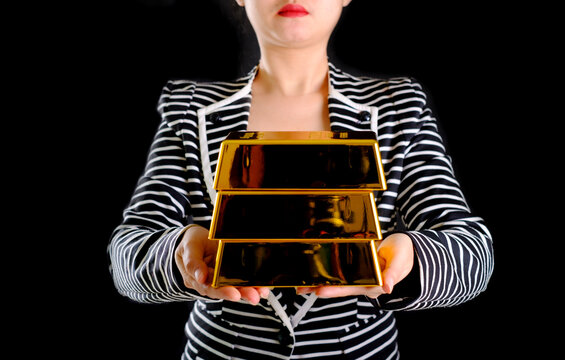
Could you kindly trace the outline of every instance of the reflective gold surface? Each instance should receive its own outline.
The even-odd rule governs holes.
[[[230,134],[222,144],[218,160],[214,188],[218,190],[210,230],[210,239],[219,241],[214,274],[213,286],[277,286],[281,287],[330,285],[345,286],[375,286],[382,285],[375,244],[382,237],[377,214],[374,191],[387,189],[376,137],[373,132],[237,132]]]
[[[282,243],[239,243],[221,242],[218,263],[213,283],[213,287],[226,286],[270,286],[283,287],[331,285],[338,286],[381,286],[382,282],[373,242],[333,243],[306,243],[302,242]]]
[[[214,187],[218,190],[277,189],[360,189],[385,190],[386,186],[377,142],[372,132],[277,132],[268,133],[237,132],[227,138],[222,144],[219,157],[219,165],[216,174]]]
[[[311,239],[324,242],[333,241],[365,241],[369,239],[380,239],[381,233],[376,216],[375,201],[373,192],[342,192],[338,194],[331,192],[277,192],[249,191],[243,192],[225,191],[218,194],[209,238],[243,242],[255,239],[263,241],[267,239],[271,242]]]

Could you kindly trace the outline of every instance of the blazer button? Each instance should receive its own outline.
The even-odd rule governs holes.
[[[213,123],[216,123],[220,121],[221,119],[220,115],[217,113],[213,113],[209,115],[209,121]]]
[[[357,115],[358,121],[359,122],[369,122],[371,119],[371,113],[367,111],[362,111]]]
[[[292,345],[292,337],[289,332],[286,328],[280,330],[277,336],[277,338],[280,344],[285,347],[290,345],[291,343]]]

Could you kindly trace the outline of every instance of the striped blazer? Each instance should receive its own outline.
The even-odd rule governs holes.
[[[173,253],[186,226],[193,223],[209,228],[215,195],[213,181],[221,141],[232,131],[246,130],[251,100],[251,85],[257,69],[233,82],[200,83],[186,80],[169,81],[164,88],[157,107],[162,119],[149,153],[146,166],[120,224],[115,230],[108,248],[115,285],[120,293],[140,302],[196,301],[185,327],[187,338],[183,359],[398,359],[397,336],[393,310],[407,310],[456,305],[475,297],[485,289],[493,269],[492,240],[481,218],[472,215],[456,180],[424,92],[419,84],[410,78],[377,79],[350,75],[329,64],[329,105],[331,131],[373,130],[377,133],[388,189],[377,194],[377,210],[384,236],[393,231],[403,231],[412,238],[415,249],[415,265],[410,275],[394,288],[393,293],[374,300],[362,296],[331,299],[318,298],[314,295],[296,295],[293,289],[275,289],[256,306],[243,302],[212,300],[186,288],[176,267]]]

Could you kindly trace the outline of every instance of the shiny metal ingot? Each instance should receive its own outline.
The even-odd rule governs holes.
[[[367,131],[357,132],[233,132],[223,141],[219,156],[214,185],[215,190],[285,190],[302,189],[306,190],[329,189],[339,190],[350,189],[384,190],[386,188],[381,160],[375,133]]]
[[[381,239],[379,224],[374,215],[376,212],[375,201],[373,192],[348,192],[342,191],[338,194],[329,191],[311,192],[292,192],[226,191],[218,193],[215,207],[217,211],[214,224],[210,231],[210,238],[233,242],[264,241],[277,242],[300,241],[314,239],[319,242],[354,241],[365,241],[369,239]]]
[[[220,239],[214,285],[262,286],[377,285],[381,283],[374,241],[382,238],[379,223],[374,215],[376,211],[373,192],[343,192],[338,195],[325,191],[316,193],[276,192],[266,193],[227,191],[218,194],[216,205],[217,217],[210,234],[211,238]]]
[[[271,286],[284,287],[329,285],[352,286],[367,286],[382,285],[375,241],[382,239],[373,191],[386,189],[383,171],[375,135],[371,132],[240,132],[230,134],[222,144],[216,173],[215,186],[217,193],[209,239],[218,241],[218,249],[212,286]]]

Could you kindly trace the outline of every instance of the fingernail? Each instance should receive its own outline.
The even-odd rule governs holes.
[[[197,269],[194,274],[196,281],[200,283],[201,282],[200,279],[202,275],[202,273],[200,269]]]

